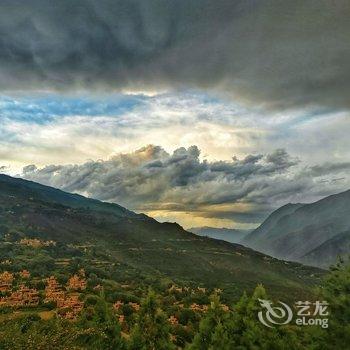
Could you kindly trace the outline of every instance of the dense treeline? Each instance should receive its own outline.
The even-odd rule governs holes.
[[[197,236],[185,231],[177,224],[163,223],[128,212],[118,206],[90,200],[26,181],[3,176],[1,181],[0,206],[0,350],[120,349],[124,350],[205,349],[278,350],[301,349],[320,350],[347,349],[350,342],[349,322],[350,318],[350,270],[343,264],[336,265],[327,278],[321,283],[326,271],[273,258],[239,245]],[[330,304],[329,329],[318,326],[296,326],[295,321],[269,329],[257,320],[261,308],[259,299],[282,300],[288,304],[308,300],[326,300]],[[260,285],[256,287],[257,281],[262,282],[267,291]],[[319,285],[319,291],[313,291]]]
[[[268,328],[259,322],[257,314],[260,309],[259,299],[268,299],[266,292],[260,284],[251,296],[245,294],[228,310],[224,308],[217,293],[210,295],[210,307],[202,316],[197,327],[188,322],[186,326],[169,323],[167,316],[168,310],[164,310],[164,297],[151,290],[142,300],[139,312],[135,316],[129,333],[125,334],[122,326],[102,292],[97,296],[90,296],[85,302],[87,306],[77,321],[73,322],[55,317],[49,320],[43,320],[34,313],[20,318],[8,317],[2,321],[0,332],[0,349],[36,349],[92,349],[159,350],[184,348],[194,350],[216,349],[225,350],[238,349],[295,350],[299,349],[322,350],[347,349],[350,342],[350,266],[341,262],[334,266],[317,292],[318,298],[329,302],[329,328],[323,328],[316,326],[297,326],[292,324]]]

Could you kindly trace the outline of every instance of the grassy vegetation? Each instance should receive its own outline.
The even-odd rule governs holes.
[[[251,296],[258,283],[262,283],[268,291],[270,298],[293,302],[297,300],[315,300],[315,286],[319,285],[324,275],[324,270],[278,260],[239,245],[197,236],[185,231],[177,224],[161,224],[150,218],[123,210],[105,210],[103,203],[99,202],[90,207],[88,200],[74,197],[74,206],[69,206],[64,193],[49,190],[49,195],[45,193],[46,188],[25,182],[2,182],[0,177],[0,272],[8,271],[14,274],[13,290],[24,284],[39,291],[40,304],[30,307],[0,307],[0,349],[161,349],[184,348],[191,345],[193,349],[206,349],[199,338],[212,311],[228,321],[228,328],[240,321],[232,318],[245,290]],[[66,320],[58,303],[45,303],[45,289],[48,277],[53,275],[65,290],[69,277],[81,270],[85,270],[86,288],[79,291],[79,299],[84,305],[74,322]],[[21,280],[19,272],[25,269],[30,271],[30,279]],[[27,239],[38,239],[42,244],[31,245]],[[213,297],[221,299],[213,304]],[[4,292],[2,296],[8,296],[9,292]],[[119,307],[112,306],[118,302]]]
[[[72,271],[77,265],[81,265],[89,272],[105,278],[132,280],[153,278],[170,280],[178,284],[224,289],[224,297],[231,301],[238,299],[244,290],[251,292],[258,282],[263,283],[275,297],[289,295],[291,299],[300,296],[310,295],[313,286],[318,284],[324,272],[318,269],[274,259],[239,245],[197,236],[183,230],[179,225],[167,223],[161,224],[150,218],[134,215],[126,216],[124,211],[119,215],[104,209],[104,203],[100,202],[98,211],[94,200],[94,207],[86,207],[87,200],[82,197],[80,207],[77,198],[73,207],[66,206],[65,193],[57,190],[59,194],[52,198],[52,189],[39,185],[39,189],[28,182],[14,180],[11,185],[0,181],[0,234],[4,240],[1,248],[2,260],[10,259],[19,268],[29,268],[39,276],[46,272],[55,269],[63,275]],[[18,250],[15,242],[26,237],[57,241],[56,247],[45,247],[40,250]]]

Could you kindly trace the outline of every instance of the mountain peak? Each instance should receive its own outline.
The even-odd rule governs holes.
[[[323,275],[322,271],[297,264],[288,264],[239,245],[196,235],[184,230],[177,223],[160,223],[150,218],[139,215],[119,206],[94,200],[21,179],[0,176],[0,216],[1,228],[0,243],[4,250],[21,247],[20,242],[53,242],[50,248],[45,246],[43,251],[47,264],[60,271],[67,267],[54,264],[57,256],[66,261],[84,263],[86,269],[95,274],[97,261],[101,261],[99,268],[119,278],[123,275],[132,280],[140,280],[155,276],[159,279],[178,281],[186,285],[191,284],[221,287],[227,290],[228,297],[233,298],[245,289],[253,289],[258,281],[271,288],[277,295],[282,293],[287,284],[297,295],[304,294],[316,281],[315,275]],[[15,253],[10,252],[15,264],[22,263]],[[39,274],[41,266],[37,264],[33,272]]]
[[[252,248],[274,256],[280,258],[302,262],[306,261],[304,257],[308,257],[307,262],[317,266],[327,267],[324,262],[321,256],[317,256],[318,247],[324,245],[334,237],[350,228],[350,189],[343,192],[328,196],[316,202],[305,204],[293,204],[289,203],[279,208],[271,214],[260,226],[244,239],[243,244]],[[334,242],[332,242],[333,251],[333,257],[327,259],[327,264],[331,261],[335,262],[337,253],[343,253],[343,250],[334,248]],[[313,254],[308,254],[313,251]]]

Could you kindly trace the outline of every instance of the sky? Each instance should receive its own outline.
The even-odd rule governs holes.
[[[350,188],[350,78],[350,21],[350,5],[348,1],[234,1],[230,0],[151,1],[66,1],[57,2],[4,0],[0,5],[0,172],[20,177],[106,201],[115,202],[137,212],[143,212],[161,221],[176,221],[185,227],[204,226],[243,228],[254,228],[275,209],[290,202],[310,202]]]

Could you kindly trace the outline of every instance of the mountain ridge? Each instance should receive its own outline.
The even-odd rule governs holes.
[[[317,249],[323,244],[331,240],[339,234],[350,230],[350,189],[342,192],[328,196],[312,203],[304,204],[292,204],[279,208],[274,212],[255,230],[246,237],[242,242],[245,245],[278,258],[305,263],[325,268],[329,267],[329,263],[335,263],[338,253],[334,247],[332,258],[328,257],[327,263],[321,260],[324,258],[323,254],[317,255]],[[340,255],[344,255],[339,246],[339,251]],[[271,221],[275,217],[278,219]]]
[[[284,295],[288,291],[291,298],[310,295],[313,286],[318,283],[324,272],[318,269],[298,264],[281,261],[240,245],[198,236],[182,229],[178,224],[160,223],[153,219],[136,216],[116,215],[112,210],[99,210],[101,205],[86,207],[75,204],[74,208],[66,203],[72,198],[64,192],[59,192],[64,198],[56,197],[57,191],[53,201],[37,192],[48,190],[47,186],[41,185],[37,187],[26,181],[1,176],[0,181],[0,237],[6,253],[16,262],[21,257],[11,256],[6,241],[16,245],[21,239],[30,238],[55,241],[61,252],[60,259],[64,259],[73,248],[85,265],[87,272],[94,271],[91,266],[94,256],[102,257],[111,266],[117,265],[124,266],[124,272],[111,271],[114,274],[119,273],[134,277],[168,279],[181,283],[189,283],[214,288],[222,288],[230,299],[235,298],[245,290],[252,290],[259,282],[271,289],[272,296]],[[44,255],[48,261],[39,266],[52,263],[53,258],[48,250]]]
[[[0,174],[0,186],[6,183],[13,185],[23,186],[32,190],[37,194],[42,194],[41,199],[55,201],[58,203],[79,208],[88,207],[112,213],[120,216],[144,218],[152,219],[144,214],[137,214],[115,203],[108,203],[95,199],[86,197],[76,193],[72,193],[49,186],[44,185],[33,181],[27,180],[17,177],[12,177],[4,174]]]
[[[193,227],[188,229],[188,231],[196,234],[202,236],[210,237],[216,239],[224,240],[228,242],[235,243],[240,243],[240,241],[252,230],[245,230],[225,228],[216,228],[208,226],[205,226],[201,227]]]

